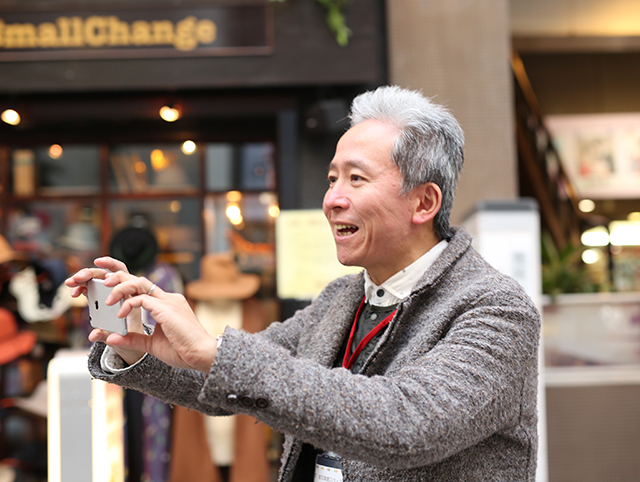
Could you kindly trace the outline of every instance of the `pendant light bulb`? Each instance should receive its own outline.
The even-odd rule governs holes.
[[[0,115],[0,119],[4,122],[10,125],[16,126],[21,123],[21,118],[18,112],[13,109],[6,109]]]
[[[159,114],[162,119],[167,122],[174,122],[180,118],[180,114],[179,110],[172,105],[166,105],[160,108]]]

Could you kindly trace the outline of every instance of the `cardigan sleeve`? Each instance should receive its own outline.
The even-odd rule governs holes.
[[[89,355],[88,365],[90,373],[94,378],[146,393],[166,403],[183,406],[210,415],[226,415],[231,414],[227,407],[216,405],[210,399],[206,404],[199,401],[198,397],[204,385],[207,375],[199,371],[171,367],[151,355],[147,354],[134,365],[115,372],[105,370],[102,360],[107,347],[103,342],[94,343]],[[299,339],[307,324],[316,317],[320,306],[325,306],[328,300],[332,299],[345,281],[337,279],[327,287],[314,303],[299,311],[291,318],[285,322],[273,322],[267,329],[254,336],[262,341],[264,350],[284,351],[292,357],[296,355]],[[226,351],[226,339],[218,353]],[[246,348],[252,352],[251,347]]]

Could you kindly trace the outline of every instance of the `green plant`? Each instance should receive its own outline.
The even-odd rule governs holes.
[[[339,45],[343,47],[347,45],[352,31],[347,27],[343,11],[350,4],[351,0],[316,0],[327,9],[327,14],[326,19],[329,27],[333,32]]]
[[[593,292],[598,291],[597,286],[592,279],[581,260],[582,252],[581,248],[568,244],[559,250],[548,233],[543,233],[542,238],[541,250],[542,260],[542,283],[543,293],[550,295],[552,298],[563,293],[570,293]]]
[[[327,24],[330,29],[334,34],[338,44],[343,47],[347,45],[352,32],[347,26],[344,14],[344,11],[351,2],[351,0],[315,0],[319,3],[327,10],[326,18]],[[272,1],[282,2],[286,0],[269,0]]]

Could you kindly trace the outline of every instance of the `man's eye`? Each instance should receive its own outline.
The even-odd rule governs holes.
[[[358,175],[352,174],[351,176],[351,180],[354,181],[360,181],[364,179],[362,177]]]
[[[337,179],[337,177],[335,176],[328,176],[328,183],[331,185],[335,183]]]

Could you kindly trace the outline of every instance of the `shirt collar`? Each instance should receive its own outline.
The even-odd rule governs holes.
[[[448,244],[448,240],[442,240],[421,257],[405,268],[396,273],[380,285],[376,285],[365,270],[364,277],[364,285],[366,302],[376,306],[390,306],[398,303],[409,296],[413,288],[436,259],[444,250]]]

